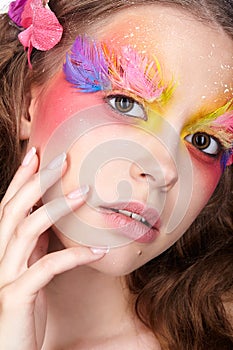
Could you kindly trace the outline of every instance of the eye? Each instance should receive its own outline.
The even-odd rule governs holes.
[[[116,95],[114,96],[109,96],[107,97],[107,101],[111,107],[120,113],[130,117],[140,118],[144,120],[146,120],[146,115],[143,106],[136,101],[134,99],[124,95]]]
[[[205,133],[200,132],[196,132],[198,133],[187,135],[185,138],[185,140],[191,144],[199,150],[212,156],[213,156],[217,155],[220,151],[221,147],[219,142],[213,137]]]

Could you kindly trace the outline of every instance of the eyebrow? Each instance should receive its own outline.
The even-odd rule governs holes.
[[[158,100],[165,103],[172,95],[174,86],[173,82],[165,83],[162,78],[162,72],[161,67],[156,57],[149,58],[140,54],[130,46],[124,46],[116,52],[108,43],[98,43],[86,36],[78,36],[73,44],[70,52],[66,56],[66,61],[63,68],[67,80],[80,92],[88,92],[107,91],[117,89],[130,92],[150,103]]]

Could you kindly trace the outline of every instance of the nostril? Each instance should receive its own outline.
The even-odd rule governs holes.
[[[154,177],[150,174],[145,173],[141,173],[140,175],[143,180],[146,179],[147,181],[151,181],[155,182],[156,181]]]
[[[178,179],[178,175],[176,165],[170,162],[166,162],[166,164],[162,163],[157,163],[151,162],[146,164],[141,162],[140,167],[137,163],[132,163],[130,167],[130,174],[132,178],[138,182],[145,182],[151,186],[161,188],[166,191],[172,188]]]

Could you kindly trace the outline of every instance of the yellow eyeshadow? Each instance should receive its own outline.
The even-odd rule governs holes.
[[[150,132],[158,132],[161,128],[163,121],[163,119],[156,109],[147,109],[146,111],[147,117],[147,121],[143,123],[142,122],[139,124],[143,124],[143,128],[149,131]]]

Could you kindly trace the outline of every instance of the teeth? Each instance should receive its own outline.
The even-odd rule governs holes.
[[[132,218],[138,221],[141,221],[142,219],[143,218],[139,215],[134,213],[132,213]]]
[[[115,210],[114,208],[114,211],[118,212],[126,216],[133,218],[133,219],[143,223],[144,224],[148,226],[150,226],[146,219],[140,215],[132,212],[130,212],[126,210]]]
[[[129,217],[132,217],[133,213],[125,210],[118,210],[118,212]]]

